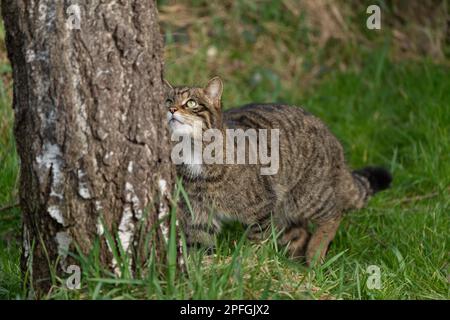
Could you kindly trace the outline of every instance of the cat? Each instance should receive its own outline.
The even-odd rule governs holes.
[[[251,164],[207,164],[196,161],[187,161],[177,165],[177,173],[181,178],[189,200],[191,211],[184,201],[179,219],[183,228],[188,246],[198,246],[213,247],[215,237],[221,230],[225,221],[238,221],[248,228],[248,237],[252,240],[261,240],[267,237],[273,225],[280,234],[278,241],[287,247],[289,255],[294,258],[305,258],[308,265],[323,261],[331,241],[335,235],[343,215],[350,210],[364,208],[370,196],[389,187],[392,179],[391,174],[381,167],[368,167],[352,172],[345,163],[343,147],[321,120],[299,107],[282,104],[250,104],[223,112],[221,100],[223,89],[222,79],[214,77],[203,87],[173,87],[166,81],[166,96],[167,120],[172,134],[187,135],[195,141],[200,141],[201,148],[206,148],[201,134],[210,129],[216,129],[223,133],[226,141],[225,131],[229,129],[279,129],[279,168],[275,174],[261,175],[261,163]],[[190,160],[202,160],[194,151]],[[201,130],[193,124],[201,122]],[[310,224],[315,225],[314,232],[310,230]]]

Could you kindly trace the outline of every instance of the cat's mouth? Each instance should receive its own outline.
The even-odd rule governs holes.
[[[184,124],[184,122],[181,116],[176,114],[172,114],[168,112],[167,115],[168,123],[172,125]]]
[[[169,120],[169,124],[180,123],[178,124],[183,124],[183,122],[173,117],[170,119]]]
[[[191,126],[187,124],[186,123],[185,121],[182,117],[175,115],[168,116],[168,124],[172,132],[187,134],[189,135],[191,130]]]
[[[169,119],[168,123],[169,127],[173,130],[177,130],[186,126],[186,124],[184,124],[184,122],[174,117],[173,117]]]

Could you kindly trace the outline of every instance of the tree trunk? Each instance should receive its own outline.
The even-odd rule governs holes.
[[[91,249],[96,238],[100,239],[101,262],[118,271],[117,260],[113,258],[111,244],[106,242],[107,231],[119,238],[123,248],[132,258],[132,267],[145,260],[153,248],[161,258],[169,226],[167,221],[159,226],[149,242],[146,236],[169,211],[169,197],[172,191],[174,172],[170,160],[170,152],[163,103],[162,64],[163,46],[158,26],[156,5],[153,1],[143,0],[74,1],[36,0],[2,0],[2,14],[5,22],[7,50],[13,69],[14,86],[15,134],[20,161],[20,201],[23,212],[23,243],[22,266],[39,291],[49,289],[51,269],[57,263],[58,272],[63,271],[72,262],[66,251],[74,252],[76,243],[82,253],[87,254]]]

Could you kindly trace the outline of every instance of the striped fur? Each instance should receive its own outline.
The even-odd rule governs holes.
[[[221,81],[215,77],[205,88],[190,88],[186,87],[168,88],[169,107],[174,108],[188,119],[194,118],[202,120],[205,128],[216,128],[223,131],[227,128],[256,129],[280,129],[280,167],[277,174],[270,176],[260,175],[260,164],[252,165],[202,165],[201,173],[197,175],[190,174],[185,165],[178,166],[178,173],[182,178],[194,212],[194,217],[187,213],[183,214],[181,218],[189,242],[198,242],[208,246],[213,246],[214,234],[220,232],[222,221],[236,220],[249,227],[249,238],[256,240],[266,238],[273,220],[275,229],[283,231],[279,242],[288,246],[292,257],[306,256],[307,263],[323,259],[329,243],[333,238],[343,214],[349,210],[362,208],[375,192],[388,187],[391,175],[381,169],[372,168],[352,172],[345,163],[343,147],[322,121],[299,107],[277,104],[251,104],[225,112],[221,111]],[[190,110],[183,105],[190,99],[195,99],[199,105],[199,110]],[[208,85],[220,86],[218,96],[209,96]],[[316,224],[315,232],[311,234],[307,223]]]

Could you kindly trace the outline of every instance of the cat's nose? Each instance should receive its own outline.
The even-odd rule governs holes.
[[[177,111],[177,108],[176,107],[172,107],[168,109],[170,110],[169,111],[173,114]]]

